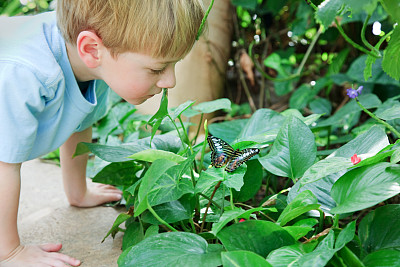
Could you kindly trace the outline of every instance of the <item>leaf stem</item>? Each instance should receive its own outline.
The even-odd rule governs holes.
[[[301,76],[300,75],[304,67],[306,62],[309,57],[311,52],[320,36],[322,32],[322,26],[320,26],[317,32],[309,46],[303,58],[295,75]]]
[[[368,114],[368,115],[374,119],[379,123],[382,124],[394,134],[398,137],[396,138],[400,138],[400,133],[392,126],[388,123],[384,121],[379,118],[374,114],[368,110],[362,105],[357,97],[355,99],[357,103],[364,112]]]
[[[217,190],[220,186],[222,181],[219,181],[216,185],[213,192],[212,193],[211,198],[210,196],[210,200],[207,205],[205,212],[203,216],[202,222],[200,230],[200,233],[203,232],[205,222],[207,215],[208,209],[209,209],[211,204],[211,200],[212,200]]]
[[[371,17],[371,15],[369,13],[363,24],[363,26],[361,32],[361,39],[365,46],[367,47],[377,55],[375,56],[381,57],[380,52],[366,40],[365,36],[366,28],[368,24],[369,20]]]
[[[178,231],[165,221],[160,217],[158,215],[152,208],[150,204],[148,202],[147,204],[147,208],[157,220],[171,230],[171,231],[178,232]]]
[[[381,56],[374,53],[365,48],[358,44],[353,41],[344,31],[344,30],[336,18],[335,17],[335,22],[338,30],[339,32],[345,40],[349,43],[355,48],[367,54],[376,58],[380,58]]]

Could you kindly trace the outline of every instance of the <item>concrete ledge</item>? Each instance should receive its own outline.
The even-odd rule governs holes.
[[[103,267],[117,266],[117,260],[121,252],[122,240],[122,235],[118,234],[114,241],[110,236],[103,244],[101,241],[111,227],[118,214],[124,210],[108,207],[82,208],[71,207],[68,203],[63,190],[62,181],[61,170],[58,166],[41,162],[40,160],[33,160],[23,164],[22,169],[22,177],[21,194],[18,221],[19,232],[22,244],[40,244],[52,242],[59,242],[63,244],[62,253],[75,257],[83,262],[81,266],[88,267]]]

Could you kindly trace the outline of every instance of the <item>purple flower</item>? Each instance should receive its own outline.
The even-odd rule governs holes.
[[[358,97],[359,93],[360,95],[363,88],[363,86],[361,86],[357,89],[347,89],[347,94],[349,97],[354,99],[354,98]]]

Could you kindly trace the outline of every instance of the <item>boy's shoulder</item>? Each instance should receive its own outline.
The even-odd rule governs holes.
[[[57,27],[55,12],[50,12],[32,16],[0,17],[0,70],[3,65],[19,67],[23,67],[28,71],[30,71],[45,83],[52,84],[58,80],[61,73],[60,62],[63,58],[67,58],[63,39]]]

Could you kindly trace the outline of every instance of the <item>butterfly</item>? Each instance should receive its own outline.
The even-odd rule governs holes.
[[[226,165],[225,170],[228,172],[232,172],[245,162],[260,152],[260,150],[256,148],[248,148],[241,150],[238,149],[234,150],[228,143],[221,139],[211,135],[208,135],[207,140],[210,148],[212,152],[211,155],[211,165],[217,168],[220,168]]]

